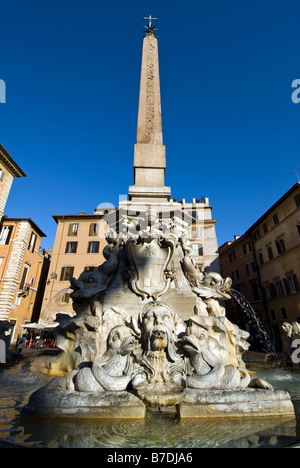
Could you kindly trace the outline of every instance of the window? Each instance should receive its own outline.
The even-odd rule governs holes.
[[[295,286],[295,290],[298,291],[300,290],[299,285],[298,279],[296,274],[295,274],[292,276],[294,285]]]
[[[18,295],[16,296],[15,305],[18,306],[21,304],[22,295]]]
[[[9,242],[13,228],[13,226],[3,226],[1,230],[0,237],[0,245],[7,245]]]
[[[98,269],[98,267],[96,266],[86,266],[84,269],[84,271],[97,271]]]
[[[283,290],[281,281],[277,280],[275,283],[275,285],[276,293],[277,297],[282,297],[283,295]]]
[[[296,289],[294,281],[294,277],[292,276],[288,276],[288,281],[290,293],[295,293],[296,291]]]
[[[264,223],[263,226],[264,233],[267,233],[268,232],[268,228],[267,223]]]
[[[250,275],[254,273],[256,272],[254,271],[256,271],[254,262],[252,262],[248,264],[247,263],[246,267],[248,275]]]
[[[285,307],[281,307],[281,311],[282,317],[283,319],[287,319],[288,317],[287,312]]]
[[[294,198],[296,205],[297,208],[300,207],[300,194],[298,193]]]
[[[61,271],[60,281],[70,281],[73,276],[74,271],[74,267],[72,266],[65,266],[67,267],[63,267]]]
[[[34,250],[37,238],[37,236],[33,231],[30,238],[29,246],[28,244],[28,250],[31,252],[35,251]]]
[[[90,225],[89,232],[89,236],[96,236],[97,234],[97,223],[91,223]]]
[[[260,238],[260,233],[259,229],[254,232],[254,236],[255,240],[261,239]]]
[[[230,264],[231,263],[234,261],[235,261],[236,257],[235,252],[231,252],[229,255]]]
[[[65,293],[61,300],[61,303],[64,304],[68,304],[70,299],[70,293]]]
[[[65,253],[76,253],[77,251],[77,244],[79,243],[75,242],[67,242],[66,247]]]
[[[276,298],[276,289],[274,283],[270,283],[269,285],[269,289],[271,298]]]
[[[1,167],[0,169],[0,181],[3,181],[5,173],[5,172]]]
[[[279,225],[279,221],[277,213],[276,212],[273,216],[273,221],[275,227],[278,223]]]
[[[261,265],[265,264],[264,263],[263,255],[261,251],[258,255],[259,260],[260,264]]]
[[[254,301],[258,301],[260,298],[259,287],[257,283],[253,283],[251,284],[253,297]]]
[[[284,278],[283,277],[283,281],[285,289],[286,294],[292,294],[296,292],[297,290],[297,285],[296,287],[297,282],[297,278],[296,275],[293,275],[291,274]]]
[[[267,249],[269,260],[272,260],[274,258],[273,253],[271,246],[270,245]]]
[[[203,249],[201,244],[192,244],[192,248],[194,252],[196,255],[197,256],[203,255]]]
[[[298,233],[300,236],[300,225],[298,223],[297,227]]]
[[[276,317],[275,310],[271,309],[273,310],[270,310],[271,318],[274,322],[276,319]]]
[[[236,270],[232,272],[232,277],[233,281],[238,281],[239,279],[239,272],[240,271]]]
[[[88,248],[87,253],[98,253],[99,251],[99,241],[92,241],[88,243]]]
[[[69,236],[77,236],[78,234],[78,230],[79,224],[77,223],[71,223],[73,224],[69,224],[68,235]]]
[[[269,284],[265,286],[266,300],[271,300],[272,295],[271,297],[271,295],[270,286]]]
[[[286,252],[286,249],[285,244],[283,238],[281,238],[281,239],[277,241],[277,240],[275,241],[278,253],[278,254],[282,254]]]
[[[243,248],[244,252],[245,255],[251,252],[252,251],[252,247],[250,242],[246,242],[248,243],[244,244]]]
[[[29,265],[25,264],[24,267],[23,272],[21,278],[20,284],[19,285],[19,289],[22,290],[24,289],[25,284],[27,277],[29,269]]]

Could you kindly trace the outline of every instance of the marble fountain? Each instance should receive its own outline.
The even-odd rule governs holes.
[[[179,204],[170,198],[170,188],[164,185],[165,161],[165,148],[162,142],[157,41],[151,20],[144,38],[137,137],[134,154],[134,168],[135,184],[129,188],[129,200],[120,203],[119,208],[107,215],[106,247],[103,252],[106,261],[95,271],[85,271],[78,277],[71,280],[74,315],[56,314],[55,321],[59,324],[55,329],[56,344],[61,353],[47,365],[50,378],[30,395],[29,400],[22,408],[24,433],[30,433],[29,440],[47,444],[54,438],[60,446],[141,446],[167,447],[210,446],[238,446],[241,440],[253,443],[253,435],[264,431],[269,437],[285,435],[294,440],[297,434],[295,410],[290,394],[284,389],[275,388],[262,374],[250,372],[243,360],[243,353],[249,349],[249,334],[226,319],[224,301],[230,299],[231,280],[207,268],[203,271],[198,267],[190,241],[191,226],[188,217],[183,216]],[[157,435],[157,417],[161,428]],[[102,440],[100,433],[110,435]]]

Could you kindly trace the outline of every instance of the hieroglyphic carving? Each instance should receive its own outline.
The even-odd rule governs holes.
[[[153,133],[154,129],[154,119],[155,115],[154,102],[154,89],[155,85],[154,80],[154,52],[155,48],[153,46],[148,48],[147,60],[146,73],[146,130],[147,136],[150,140]]]

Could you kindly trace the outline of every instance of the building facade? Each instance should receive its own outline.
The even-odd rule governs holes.
[[[104,233],[107,228],[107,224],[103,219],[106,213],[103,210],[94,214],[79,213],[78,215],[54,215],[53,217],[57,224],[57,229],[46,286],[42,307],[41,320],[49,320],[54,319],[57,312],[66,313],[72,316],[74,315],[70,298],[70,281],[72,277],[78,278],[84,270],[88,270],[92,271],[96,269],[103,263],[104,259],[102,251],[107,244]]]
[[[256,257],[251,236],[248,232],[241,236],[235,236],[235,241],[228,241],[219,248],[220,262],[221,271],[223,277],[230,277],[232,280],[232,288],[241,293],[246,298],[264,326],[268,326],[266,311],[262,289],[260,283],[258,267],[256,261]],[[243,329],[247,330],[251,336],[255,336],[255,331],[250,327],[247,315],[243,313],[241,309],[233,299],[225,302],[227,315],[230,320],[237,324]],[[252,345],[259,347],[259,344],[252,340]]]
[[[25,173],[24,173],[12,158],[5,148],[0,144],[0,223],[4,213],[5,207],[10,191],[14,178],[26,177]]]
[[[41,240],[45,235],[41,230],[30,218],[26,219],[20,218],[8,218],[4,216],[2,219],[0,231],[0,320],[8,320],[11,326],[11,343],[15,342],[18,336],[22,335],[23,331],[22,325],[37,320],[39,316],[50,259],[48,254],[40,248]]]
[[[212,218],[212,206],[211,206],[208,198],[203,197],[200,199],[183,199],[179,201],[184,219],[186,219],[186,213],[192,218],[188,221],[189,227],[189,233],[190,245],[194,252],[197,265],[201,271],[208,270],[220,273],[220,268],[216,230],[215,228],[216,220]]]
[[[280,326],[282,322],[300,321],[300,183],[297,183],[252,226],[251,231],[259,272],[261,285],[265,301],[268,320],[278,341],[280,334]]]
[[[249,300],[255,311],[259,312],[264,322],[269,326],[275,342],[280,346],[281,340],[280,334],[281,324],[287,322],[300,321],[300,183],[297,183],[288,191],[241,236],[232,241],[227,242],[219,248],[220,259],[222,275],[231,277],[233,281],[233,288],[237,289]],[[232,304],[227,304],[229,315],[234,312]]]

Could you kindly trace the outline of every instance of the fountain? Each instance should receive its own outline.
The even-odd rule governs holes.
[[[22,413],[30,428],[38,415],[49,417],[58,434],[65,424],[91,428],[91,421],[103,420],[108,428],[114,427],[114,421],[129,421],[127,427],[151,427],[151,417],[170,415],[171,426],[180,421],[181,433],[185,430],[192,434],[195,417],[210,435],[223,425],[222,435],[233,425],[239,434],[253,432],[253,424],[258,428],[274,426],[276,418],[294,423],[295,413],[289,392],[275,388],[263,378],[250,374],[243,360],[243,354],[249,347],[249,334],[229,321],[220,302],[230,299],[231,278],[222,278],[219,273],[199,270],[189,241],[190,227],[177,202],[170,200],[170,189],[164,185],[165,151],[162,143],[157,45],[153,27],[149,25],[144,39],[137,141],[134,155],[135,185],[129,188],[129,201],[120,203],[119,209],[106,217],[109,229],[106,235],[107,244],[103,252],[106,261],[95,271],[84,271],[77,279],[72,278],[71,283],[74,317],[57,314],[56,342],[61,351],[59,358],[50,364],[52,379],[32,393]],[[239,430],[235,424],[237,417]]]
[[[56,339],[62,352],[55,370],[61,376],[54,378],[45,386],[35,392],[24,409],[26,413],[74,417],[129,418],[144,418],[148,407],[159,412],[163,408],[175,413],[181,418],[268,415],[294,415],[294,409],[288,394],[274,388],[263,379],[251,378],[242,359],[243,352],[250,348],[247,339],[250,335],[230,322],[225,315],[225,310],[218,301],[230,298],[231,280],[213,272],[201,272],[196,264],[193,251],[189,248],[187,236],[173,223],[170,229],[170,220],[153,220],[153,212],[144,230],[138,230],[135,236],[129,231],[124,232],[122,221],[117,232],[112,227],[107,235],[107,244],[104,254],[107,259],[95,272],[84,271],[78,279],[72,278],[71,283],[73,306],[75,313],[73,317],[58,314],[57,319],[60,324],[56,331]],[[194,297],[194,307],[191,312],[187,299],[187,318],[180,314],[180,308],[170,304],[169,296],[181,294],[185,289]],[[113,305],[115,297],[118,305]]]

